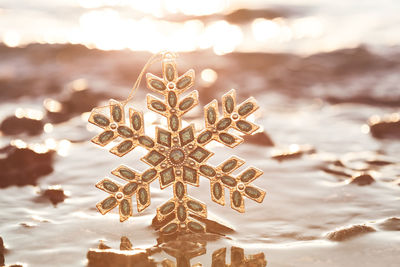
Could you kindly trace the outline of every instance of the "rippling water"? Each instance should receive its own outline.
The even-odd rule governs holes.
[[[213,251],[226,247],[228,263],[232,246],[243,248],[246,256],[262,252],[271,267],[307,266],[397,266],[400,261],[400,168],[398,135],[390,138],[373,138],[368,122],[383,118],[398,121],[400,89],[399,33],[399,1],[286,1],[182,1],[15,1],[2,0],[0,4],[0,37],[6,45],[0,45],[0,122],[13,115],[17,118],[29,118],[42,123],[39,135],[1,133],[0,146],[26,147],[40,153],[50,150],[56,150],[52,172],[38,179],[37,185],[0,187],[0,237],[4,239],[6,264],[19,263],[29,266],[87,266],[87,252],[98,247],[100,240],[114,249],[119,249],[121,237],[127,236],[135,249],[154,249],[158,236],[150,226],[157,207],[172,195],[170,188],[161,191],[156,181],[151,187],[152,203],[148,209],[121,224],[116,211],[102,216],[94,206],[107,195],[93,186],[103,177],[111,177],[110,171],[122,163],[143,171],[146,165],[139,160],[145,151],[136,151],[121,159],[96,146],[89,141],[99,131],[87,124],[88,112],[97,100],[99,105],[110,98],[124,99],[151,52],[166,49],[181,51],[178,61],[180,74],[193,66],[196,72],[195,89],[199,90],[201,107],[233,88],[237,89],[239,102],[253,95],[261,106],[254,118],[275,142],[273,147],[246,141],[233,151],[212,143],[208,147],[216,154],[209,163],[216,165],[234,154],[266,173],[254,183],[268,192],[262,205],[246,199],[246,214],[241,214],[211,202],[208,179],[200,178],[200,188],[189,187],[189,194],[206,203],[210,218],[233,228],[234,232],[218,238],[208,237],[205,254],[193,258],[191,262],[210,266]],[[67,198],[55,206],[42,193],[50,186],[61,186]],[[145,110],[144,100],[147,89],[142,85],[132,103],[135,108]],[[187,114],[186,120],[195,122],[197,130],[202,127],[202,113],[200,107]],[[369,174],[375,181],[362,187],[350,181],[360,174]],[[150,134],[154,134],[154,127],[163,121],[155,115],[145,112]],[[163,250],[152,257],[159,263],[164,259],[176,260]],[[350,237],[354,232],[337,229],[367,229],[356,237],[341,240],[338,236]],[[149,71],[159,75],[161,67],[156,64]],[[6,150],[0,150],[0,161],[8,156]],[[24,171],[26,166],[22,165],[10,172]],[[237,12],[241,7],[255,10]],[[332,232],[337,234],[336,239],[327,237]]]
[[[105,50],[123,49],[140,50],[155,52],[162,50],[189,51],[212,48],[216,54],[223,54],[235,51],[253,51],[276,52],[288,51],[304,54],[310,54],[322,51],[331,51],[339,48],[354,47],[364,43],[378,47],[398,45],[400,40],[398,32],[400,3],[394,0],[344,1],[313,0],[271,1],[216,0],[198,1],[166,1],[162,0],[140,1],[107,0],[101,1],[86,0],[68,1],[63,0],[49,1],[3,0],[0,5],[0,37],[9,47],[33,42],[48,43],[77,43]],[[226,15],[244,8],[253,12],[236,13],[232,16]]]
[[[381,105],[377,100],[387,99],[391,91],[387,91],[388,96],[375,95],[375,90],[363,91],[363,95],[375,100],[364,103],[355,103],[351,95],[347,95],[337,104],[331,104],[329,98],[336,95],[328,86],[339,85],[351,88],[351,82],[371,73],[396,72],[400,64],[382,57],[376,58],[362,49],[317,56],[313,62],[324,69],[325,57],[343,58],[346,62],[348,53],[362,55],[363,62],[369,58],[376,62],[374,70],[354,68],[343,76],[315,76],[312,69],[305,68],[311,59],[300,59],[295,56],[280,59],[274,66],[257,67],[251,55],[233,54],[216,58],[212,53],[198,54],[183,54],[179,60],[181,66],[193,65],[199,74],[206,68],[215,69],[213,84],[206,83],[201,74],[196,82],[203,104],[213,97],[220,98],[224,90],[212,88],[227,88],[233,81],[239,88],[239,102],[249,95],[254,95],[261,107],[255,119],[270,135],[276,144],[274,148],[246,143],[235,149],[234,154],[246,159],[247,163],[262,169],[266,173],[254,183],[267,191],[267,195],[262,205],[246,200],[246,214],[240,214],[227,207],[218,206],[210,200],[208,180],[201,179],[200,188],[189,188],[190,194],[208,204],[210,217],[231,227],[236,232],[207,243],[207,254],[193,259],[191,263],[200,262],[209,267],[212,252],[222,247],[236,246],[244,248],[246,255],[264,252],[269,266],[396,266],[399,261],[399,234],[395,223],[386,227],[384,222],[394,216],[399,216],[399,144],[396,139],[380,140],[372,138],[366,124],[370,116],[396,112],[398,105]],[[124,223],[120,223],[116,212],[103,216],[96,211],[95,204],[106,196],[94,187],[95,183],[121,163],[141,170],[146,166],[138,160],[144,154],[139,151],[120,159],[88,142],[98,131],[92,127],[87,128],[87,116],[79,114],[62,123],[46,124],[44,133],[36,136],[19,135],[1,137],[3,147],[10,142],[17,147],[29,147],[40,153],[49,148],[58,150],[52,173],[41,178],[37,186],[9,187],[1,189],[1,235],[9,252],[5,255],[7,263],[21,262],[33,266],[81,266],[86,264],[86,253],[91,248],[96,248],[101,240],[117,250],[121,236],[127,236],[135,248],[148,248],[157,244],[155,231],[149,227],[157,206],[169,198],[171,189],[161,191],[156,184],[152,186],[152,204],[147,210]],[[15,78],[3,78],[3,88],[18,83],[32,90],[23,92],[24,98],[10,98],[16,92],[9,89],[2,92],[2,98],[10,99],[0,105],[2,119],[11,114],[45,120],[43,101],[47,109],[55,111],[59,107],[47,98],[62,100],[73,92],[68,88],[82,89],[85,84],[89,84],[89,92],[106,92],[108,97],[126,97],[129,86],[117,84],[131,83],[131,74],[124,78],[123,73],[137,72],[149,54],[125,52],[95,52],[79,47],[38,45],[19,50],[2,47],[2,54],[10,73],[19,73],[22,65],[26,70]],[[376,231],[349,240],[336,242],[327,239],[326,234],[338,228],[364,224],[374,227]],[[38,190],[60,184],[68,198],[56,206],[41,198]],[[287,65],[302,66],[302,85],[284,78],[291,76],[282,72],[280,78],[273,75],[278,67],[285,69]],[[295,152],[304,145],[311,145],[316,150],[293,160],[276,161],[272,156],[283,151]],[[363,172],[371,174],[376,182],[366,186],[350,184],[349,176]],[[232,150],[211,144],[209,148],[217,154],[210,163],[217,164],[232,155]],[[56,86],[41,76],[50,74],[59,81],[70,81],[77,77],[82,79]],[[146,90],[141,88],[133,105],[137,108],[145,108],[141,100]],[[201,113],[199,108],[189,114],[188,120],[195,119],[199,129]],[[244,64],[250,64],[244,77],[234,75]],[[261,62],[273,62],[275,55],[257,56]],[[252,85],[255,80],[271,89],[259,89]],[[158,123],[157,117],[146,115],[146,122]],[[155,259],[173,258],[163,253],[155,255]],[[34,74],[37,80],[25,80],[25,76]],[[336,68],[342,69],[346,63],[333,63]],[[266,72],[270,80],[256,78]],[[285,90],[297,84],[298,91]],[[386,87],[382,80],[377,90]],[[159,73],[159,66],[154,66],[154,73]],[[387,162],[375,166],[373,162]]]

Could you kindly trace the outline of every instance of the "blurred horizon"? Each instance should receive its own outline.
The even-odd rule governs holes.
[[[59,0],[55,1],[43,0],[31,2],[27,0],[1,0],[0,5],[0,41],[10,47],[22,46],[32,43],[61,43],[82,44],[90,48],[97,48],[103,50],[126,50],[155,52],[165,50],[184,52],[212,49],[217,56],[235,51],[244,52],[288,52],[306,55],[365,45],[378,49],[400,45],[400,36],[397,27],[400,23],[400,17],[396,11],[400,10],[400,2],[392,0],[374,1],[376,0],[359,1],[293,0],[283,2],[275,0],[254,0],[250,1],[238,0],[207,0],[203,1],[163,0],[136,1],[118,0]]]
[[[0,267],[16,263],[29,267],[61,266],[109,266],[108,261],[118,264],[115,254],[136,264],[134,256],[150,256],[156,266],[163,265],[164,258],[176,262],[169,252],[176,251],[180,260],[189,255],[196,266],[212,266],[212,259],[238,259],[237,254],[219,249],[233,246],[242,248],[242,259],[265,254],[260,266],[287,267],[356,267],[397,266],[400,261],[400,218],[399,214],[400,178],[400,65],[400,0],[286,0],[146,0],[0,0],[0,182],[2,213],[0,220]],[[177,52],[177,73],[164,63],[154,59],[147,65],[151,53],[165,50]],[[103,217],[100,213],[106,202],[121,206],[125,217],[129,211],[133,218],[121,224],[118,208]],[[192,220],[204,224],[207,234],[185,235]],[[190,201],[201,201],[201,214],[210,214],[201,222]],[[156,231],[172,225],[171,234],[165,239]],[[204,255],[185,254],[200,244]],[[177,184],[183,182],[185,197],[177,197]],[[165,203],[172,203],[171,196],[176,206],[166,214]],[[131,86],[138,76],[143,78],[135,91]],[[91,258],[102,254],[100,265],[94,264]],[[267,193],[264,202],[259,203],[261,189]],[[121,165],[130,170],[128,175],[122,174]],[[98,182],[103,178],[109,179],[109,186]],[[153,153],[162,160],[150,162]]]

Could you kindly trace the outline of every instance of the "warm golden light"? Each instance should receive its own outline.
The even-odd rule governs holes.
[[[121,1],[113,0],[77,0],[78,4],[83,7],[86,8],[90,9],[99,8],[105,6],[115,6],[118,2],[122,2]]]
[[[191,0],[148,0],[144,1],[134,0],[77,0],[78,5],[87,9],[96,9],[106,7],[128,7],[146,14],[151,14],[159,18],[167,13],[177,14],[175,13],[182,13],[186,15],[197,15],[195,16],[209,15],[215,13],[221,12],[227,8],[230,4],[230,0],[205,0],[201,1]]]
[[[3,36],[3,43],[7,46],[11,47],[15,47],[19,45],[20,43],[21,37],[19,33],[15,31],[6,31]]]
[[[10,143],[11,145],[16,147],[20,149],[27,148],[28,144],[27,146],[27,143],[20,139],[14,139],[16,140],[12,140]]]
[[[171,13],[182,13],[186,15],[195,15],[199,16],[203,15],[207,15],[220,12],[229,6],[229,0],[204,0],[200,1],[194,0],[164,0],[163,3],[167,11]]]
[[[368,5],[358,7],[352,12],[340,12],[340,6],[324,1],[314,1],[300,0],[286,2],[289,13],[282,12],[286,7],[276,9],[274,5],[280,1],[269,1],[219,0],[205,0],[201,1],[189,0],[91,0],[59,1],[42,0],[40,5],[23,8],[25,0],[9,1],[0,8],[1,17],[0,26],[0,40],[8,47],[19,47],[32,43],[62,44],[66,43],[79,44],[103,50],[116,50],[129,49],[135,51],[148,51],[153,53],[165,50],[190,52],[201,49],[212,49],[219,55],[234,51],[247,52],[292,52],[304,55],[320,52],[326,52],[345,47],[354,47],[361,44],[373,45],[377,44],[393,46],[400,42],[395,22],[389,25],[382,19],[360,15]],[[223,20],[227,14],[229,18],[224,27],[226,31],[218,31],[220,35],[214,34],[216,20]],[[294,12],[291,16],[291,7],[295,10],[306,3],[316,6],[309,12]],[[275,11],[281,18],[273,18],[253,11],[265,9]],[[395,21],[397,13],[388,8],[387,19]],[[370,8],[377,13],[384,5],[374,4]],[[63,8],[63,14],[53,11],[58,8]],[[24,23],[27,18],[31,19],[35,23]],[[239,9],[252,9],[243,13]],[[339,16],[332,16],[329,12],[333,12]],[[229,23],[234,20],[237,25]],[[227,36],[226,41],[220,40]],[[326,3],[330,8],[325,8]]]
[[[201,48],[205,48],[212,47],[214,51],[217,55],[222,55],[228,53],[233,52],[236,47],[243,41],[243,34],[241,28],[238,26],[231,24],[224,20],[220,20],[212,23],[206,28],[202,39],[200,44]]]
[[[300,146],[297,144],[290,144],[289,147],[289,152],[294,153],[300,151]]]
[[[104,50],[115,50],[127,48],[133,50],[144,50],[154,52],[165,50],[176,51],[193,51],[200,48],[203,49],[212,48],[216,54],[224,54],[232,52],[243,40],[243,34],[240,27],[229,23],[224,20],[213,22],[206,25],[201,21],[196,19],[188,20],[183,23],[173,22],[146,17],[138,20],[123,17],[118,11],[110,9],[103,9],[86,12],[80,18],[80,30],[71,34],[69,40],[75,43],[83,43],[90,47],[95,47]]]
[[[258,18],[253,21],[252,26],[253,35],[257,41],[266,41],[270,39],[276,38],[280,33],[280,27],[276,22],[262,18]]]
[[[201,77],[204,82],[208,85],[210,85],[215,82],[218,76],[216,72],[212,69],[208,68],[206,69],[204,69],[201,73]]]
[[[71,146],[71,142],[68,140],[62,139],[64,140],[60,140],[57,145],[57,154],[61,156],[67,156],[69,152]]]
[[[40,154],[45,153],[49,151],[49,149],[45,144],[35,143],[34,144],[30,144],[28,145],[29,149],[33,150],[35,152]]]
[[[302,18],[294,20],[291,26],[293,31],[294,37],[299,39],[300,38],[314,38],[318,37],[323,34],[324,30],[324,28],[322,23],[318,18],[312,17],[304,17],[306,18]]]
[[[43,119],[43,112],[39,110],[37,110],[26,108],[17,108],[15,112],[15,116],[18,118],[27,118],[35,120],[39,120]]]
[[[56,100],[48,98],[44,100],[43,104],[46,109],[51,112],[60,112],[62,108],[62,104]]]
[[[256,41],[263,42],[268,42],[272,44],[277,43],[289,41],[293,38],[293,31],[288,25],[287,21],[281,18],[277,18],[272,20],[262,18],[258,18],[253,21],[252,25],[252,29],[253,35]]]
[[[88,87],[88,83],[86,79],[80,78],[82,79],[77,79],[71,82],[71,88],[75,91],[82,91],[87,89]]]
[[[369,123],[374,124],[378,123],[382,120],[381,119],[378,115],[374,115],[370,117],[369,122]]]
[[[57,141],[55,139],[51,138],[47,138],[45,141],[45,146],[49,149],[55,150],[57,147]]]
[[[124,23],[121,19],[118,12],[114,10],[110,9],[106,9],[102,10],[96,10],[85,13],[80,17],[80,25],[82,33],[82,37],[84,38],[83,42],[89,45],[93,45],[98,48],[104,50],[121,49],[125,49],[125,42],[121,41],[124,37],[120,34],[125,32],[125,28],[127,27],[127,23]],[[114,29],[119,29],[118,31]]]
[[[369,125],[365,124],[364,123],[361,127],[361,132],[364,134],[369,134],[370,133],[370,129]]]
[[[51,123],[46,123],[43,128],[44,132],[47,133],[51,133],[53,131],[54,127]]]
[[[24,141],[20,139],[15,139],[10,142],[11,145],[17,147],[15,148],[23,149],[28,148],[33,151],[37,153],[45,153],[51,150],[52,150],[56,151],[58,155],[63,156],[67,156],[71,145],[71,141],[65,139],[58,141],[53,138],[49,138],[45,139],[44,143],[29,143],[29,144]]]

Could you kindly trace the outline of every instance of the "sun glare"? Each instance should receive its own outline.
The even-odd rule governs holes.
[[[280,31],[280,27],[277,23],[272,20],[268,20],[263,18],[258,18],[253,21],[252,26],[253,35],[257,41],[266,41],[270,39],[275,38],[279,35]]]
[[[201,77],[204,82],[208,85],[210,85],[214,83],[217,79],[218,75],[217,72],[216,72],[212,69],[206,68],[208,69],[204,69],[201,73]]]
[[[43,102],[44,107],[49,111],[52,112],[60,112],[62,109],[62,104],[56,100],[50,98],[46,98]]]
[[[113,7],[117,6],[124,7],[128,7],[146,14],[150,14],[157,17],[161,17],[167,13],[173,13],[171,14],[181,13],[187,15],[196,15],[194,16],[208,15],[220,12],[224,10],[229,6],[230,2],[229,0],[205,0],[201,1],[191,0],[148,0],[144,1],[138,0],[77,0],[77,3],[82,7],[88,9],[95,9],[105,7]]]
[[[286,21],[280,18],[278,18],[271,20],[262,18],[258,18],[253,21],[252,25],[252,29],[253,35],[256,41],[261,42],[266,42],[270,43],[287,41],[293,38],[293,34],[292,29],[288,26]]]
[[[95,47],[104,50],[117,50],[121,49],[142,50],[154,52],[163,50],[178,51],[193,51],[197,49],[205,49],[209,48],[213,49],[216,54],[224,54],[232,52],[243,41],[243,33],[239,26],[231,24],[224,20],[213,22],[206,25],[201,21],[197,19],[188,20],[183,23],[174,22],[147,17],[138,20],[124,17],[116,10],[107,8],[103,9],[89,11],[83,14],[80,19],[80,29],[69,37],[75,43],[83,43],[91,47]]]
[[[197,15],[195,16],[208,15],[220,12],[227,8],[229,5],[229,0],[204,0],[200,1],[192,0],[164,0],[164,5],[167,11],[171,13],[182,13],[186,15]]]
[[[215,22],[211,23],[205,30],[203,37],[200,44],[201,48],[207,48],[212,47],[214,51],[218,55],[220,55],[228,53],[233,52],[236,47],[243,41],[243,34],[241,28],[238,26],[231,24],[224,20],[222,20]]]
[[[217,56],[237,51],[244,51],[258,49],[272,51],[280,48],[290,42],[302,39],[312,39],[321,38],[325,31],[321,18],[317,17],[287,18],[277,18],[273,19],[257,18],[247,24],[236,25],[225,20],[220,16],[204,20],[200,17],[215,14],[222,14],[228,11],[230,7],[230,0],[206,0],[202,1],[184,0],[150,0],[146,1],[132,0],[76,0],[76,4],[80,6],[82,11],[79,15],[79,22],[77,26],[63,28],[56,25],[44,28],[36,38],[37,42],[50,44],[61,43],[83,44],[90,48],[95,48],[103,50],[116,50],[129,49],[135,51],[149,51],[153,53],[164,50],[180,52],[189,52],[201,49],[211,49]],[[2,41],[9,47],[21,46],[27,42],[24,34],[10,29],[2,33]]]
[[[15,116],[18,118],[26,118],[36,120],[42,120],[43,118],[43,112],[39,110],[32,109],[26,108],[17,108],[15,112]]]
[[[7,46],[11,47],[15,47],[19,45],[20,43],[21,37],[19,33],[15,31],[6,31],[3,35],[3,43]]]

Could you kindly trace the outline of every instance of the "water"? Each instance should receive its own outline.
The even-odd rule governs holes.
[[[264,203],[245,200],[246,214],[240,214],[230,208],[228,203],[223,207],[211,201],[209,181],[201,177],[199,188],[189,187],[190,195],[206,203],[210,218],[232,227],[235,231],[221,238],[208,237],[205,254],[193,258],[191,262],[210,266],[213,251],[227,247],[227,262],[232,246],[243,248],[246,256],[263,252],[270,267],[302,266],[398,266],[400,251],[399,224],[389,218],[400,218],[399,200],[400,168],[398,139],[374,139],[367,124],[369,118],[398,112],[400,104],[398,47],[399,1],[287,1],[284,5],[278,1],[207,1],[206,8],[200,8],[198,1],[169,1],[159,5],[159,1],[26,1],[2,1],[0,5],[0,37],[6,45],[0,48],[0,122],[10,115],[41,120],[45,123],[43,133],[35,136],[19,135],[1,135],[0,146],[28,147],[38,152],[53,149],[57,150],[52,173],[39,179],[37,186],[9,187],[0,189],[0,233],[7,249],[6,264],[21,262],[27,266],[87,266],[87,251],[98,247],[100,241],[117,250],[122,236],[128,237],[134,248],[147,249],[157,245],[157,234],[150,226],[157,207],[171,197],[171,189],[161,190],[157,181],[151,186],[152,202],[148,209],[121,224],[116,211],[102,216],[94,206],[108,195],[93,186],[104,177],[113,177],[109,172],[122,163],[142,171],[146,165],[139,160],[145,151],[136,151],[121,159],[88,141],[100,131],[87,125],[88,113],[83,112],[79,105],[88,105],[84,111],[90,111],[89,98],[98,99],[106,103],[108,98],[124,99],[129,93],[129,89],[152,52],[168,48],[182,52],[178,60],[180,74],[192,67],[196,70],[195,89],[199,90],[201,107],[233,88],[237,89],[239,102],[253,95],[261,106],[254,118],[271,137],[276,145],[272,147],[246,142],[233,150],[213,144],[208,147],[216,154],[209,163],[216,165],[234,154],[246,160],[246,166],[253,165],[266,173],[254,183],[267,192]],[[255,9],[270,8],[282,12],[281,18],[273,19],[254,17],[239,23],[214,15],[234,11],[242,7]],[[376,231],[343,241],[330,241],[326,234],[353,225],[372,226]],[[154,128],[161,120],[145,110],[144,97],[149,92],[142,83],[131,105],[144,111],[149,134],[154,134]],[[40,190],[59,184],[69,197],[56,206],[41,197]],[[315,151],[290,160],[276,161],[272,156],[283,151],[294,151],[304,146],[311,146]],[[350,184],[350,177],[365,172],[372,176],[376,182],[365,186]],[[69,108],[63,123],[51,122],[45,109],[56,111]],[[202,108],[189,112],[184,119],[194,122],[199,130],[203,125]],[[175,258],[163,251],[152,255],[157,262]],[[90,93],[86,96],[67,99],[83,89]],[[162,66],[155,64],[149,71],[158,75]],[[189,16],[199,15],[212,17],[184,17],[176,15],[179,10]],[[94,49],[64,43],[81,44]]]
[[[331,1],[323,0],[315,1],[298,0],[282,2],[278,1],[243,1],[239,0],[197,1],[166,1],[160,0],[144,1],[94,1],[90,0],[68,1],[50,1],[2,0],[0,6],[0,39],[9,46],[23,45],[34,42],[45,43],[67,43],[80,44],[105,50],[126,49],[156,52],[161,50],[188,51],[211,49],[217,54],[225,54],[233,51],[290,52],[302,54],[311,54],[323,51],[330,51],[342,48],[355,47],[361,44],[365,44],[379,48],[399,45],[400,35],[398,31],[400,3],[394,0],[374,1]],[[277,10],[278,14],[276,18],[265,18],[251,15],[248,19],[230,22],[219,15],[236,11],[241,8]]]

